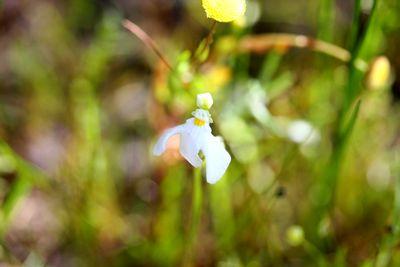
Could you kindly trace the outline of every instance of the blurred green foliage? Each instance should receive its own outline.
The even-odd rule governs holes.
[[[0,197],[0,266],[271,266],[399,266],[400,205],[399,104],[400,40],[400,3],[396,0],[248,1],[247,17],[231,24],[217,24],[212,44],[208,48],[205,39],[212,24],[205,16],[199,1],[134,0],[96,1],[18,1],[0,1]],[[214,133],[222,136],[233,159],[225,176],[215,185],[206,184],[199,169],[194,171],[177,153],[177,140],[171,141],[169,151],[162,158],[154,158],[150,153],[152,145],[162,131],[187,119],[195,106],[195,95],[203,92],[212,92],[215,102],[212,111]],[[264,45],[261,50],[243,46],[243,38],[276,32],[294,34],[299,43],[305,34],[347,49],[351,55],[347,63],[323,53],[314,53],[311,39],[296,49],[288,44]],[[158,58],[120,24],[124,18],[130,19],[149,32],[174,68],[170,72]],[[386,55],[393,66],[390,82],[373,91],[367,81],[373,60],[380,55]]]

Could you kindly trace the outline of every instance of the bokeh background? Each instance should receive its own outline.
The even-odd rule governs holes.
[[[229,24],[217,24],[213,42],[209,50],[209,57],[193,60],[193,53],[211,29],[212,21],[207,18],[199,0],[1,0],[0,8],[0,266],[300,266],[400,266],[399,240],[400,234],[400,117],[399,113],[400,77],[400,6],[399,0],[248,0],[246,17]],[[151,155],[152,146],[164,129],[184,122],[195,107],[195,95],[202,92],[212,92],[215,101],[211,111],[214,121],[213,132],[223,137],[233,160],[225,176],[214,186],[203,181],[198,225],[193,229],[193,196],[199,188],[193,187],[196,171],[180,157],[177,148],[178,138],[171,140],[167,154],[159,158]],[[299,49],[285,43],[262,43],[252,48],[260,34],[287,33],[317,38],[347,50],[350,56],[348,60],[323,52],[315,52],[312,42]],[[122,19],[130,19],[144,29],[154,40],[173,66],[172,72],[137,38],[121,26]],[[374,60],[382,54],[388,58],[393,68],[387,80],[380,64],[374,72]]]

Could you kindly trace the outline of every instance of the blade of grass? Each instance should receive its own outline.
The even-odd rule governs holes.
[[[6,229],[14,211],[18,204],[27,194],[32,187],[33,186],[43,186],[47,185],[46,180],[48,180],[43,173],[41,173],[39,169],[27,162],[15,153],[4,141],[0,141],[0,154],[10,159],[15,165],[15,171],[17,175],[15,182],[13,183],[1,208],[1,216],[2,220],[0,224],[0,237]]]
[[[347,85],[345,93],[345,97],[343,107],[344,113],[349,108],[351,104],[359,93],[360,93],[363,75],[356,67],[356,62],[358,61],[366,39],[371,29],[372,22],[374,21],[377,12],[378,0],[374,0],[369,18],[366,25],[364,33],[363,31],[358,39],[357,37],[359,34],[359,27],[360,5],[360,0],[355,0],[355,11],[353,21],[354,24],[352,28],[351,39],[352,37],[351,52],[351,58],[349,62],[349,81]]]
[[[349,67],[349,76],[347,84],[345,88],[342,107],[339,111],[334,134],[333,143],[334,148],[328,165],[319,182],[318,189],[316,195],[315,209],[312,212],[314,213],[310,217],[312,221],[310,225],[319,225],[321,221],[331,209],[334,203],[336,187],[340,171],[342,161],[343,162],[345,155],[346,145],[356,122],[361,102],[359,100],[354,109],[346,123],[346,118],[351,108],[352,104],[360,92],[362,78],[364,74],[356,69],[355,62],[358,57],[364,42],[366,34],[368,34],[371,23],[376,14],[378,0],[375,0],[373,4],[367,26],[361,38],[357,39],[352,52],[348,67]],[[314,233],[313,238],[317,243],[322,241],[317,232],[316,229],[308,229]],[[358,25],[353,25],[353,27],[358,29]],[[356,0],[356,9],[359,1]],[[356,23],[355,19],[352,23]]]
[[[312,218],[312,222],[308,225],[312,226],[312,229],[309,229],[312,234],[311,236],[313,241],[320,242],[322,241],[318,235],[318,227],[323,218],[327,216],[334,203],[336,190],[336,186],[340,172],[341,166],[345,156],[346,145],[356,124],[361,104],[360,99],[356,104],[347,121],[348,122],[341,132],[339,129],[338,135],[335,139],[334,149],[329,163],[320,180],[315,195],[315,208],[310,218]]]
[[[361,0],[355,0],[354,3],[351,31],[350,34],[349,42],[348,46],[350,51],[354,53],[355,49],[357,43],[357,39],[359,32],[360,23],[361,7]]]
[[[342,140],[344,141],[348,140],[349,137],[355,126],[358,115],[360,110],[361,102],[362,104],[361,100],[358,100],[355,105],[354,109],[345,127],[342,131],[340,135]]]
[[[319,28],[318,37],[320,39],[326,41],[332,41],[333,33],[334,11],[334,4],[332,0],[321,0],[320,2],[319,13],[318,30]]]
[[[271,81],[272,77],[276,74],[277,70],[280,65],[282,58],[282,54],[281,54],[274,51],[265,56],[265,57],[261,70],[259,74],[259,79],[263,85],[266,84]]]

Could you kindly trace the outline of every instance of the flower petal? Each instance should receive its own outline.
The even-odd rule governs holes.
[[[202,166],[202,161],[199,156],[198,154],[199,152],[199,148],[197,140],[196,140],[188,133],[185,132],[181,134],[180,145],[180,152],[183,157],[192,165],[197,168]]]
[[[159,156],[166,150],[166,146],[169,138],[173,136],[182,132],[184,128],[184,125],[181,125],[174,127],[165,131],[161,136],[155,145],[153,149],[153,154],[157,156]]]
[[[207,141],[202,150],[205,156],[206,160],[206,178],[208,183],[213,184],[215,183],[222,177],[229,165],[231,160],[231,157],[225,148],[222,140],[218,137],[216,137],[210,134]]]

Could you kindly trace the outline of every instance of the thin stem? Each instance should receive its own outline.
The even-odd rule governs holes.
[[[199,66],[200,65],[202,60],[200,59],[203,54],[208,49],[213,41],[213,35],[214,35],[217,23],[218,22],[214,20],[212,24],[209,32],[206,38],[202,40],[197,51],[195,53],[194,57],[193,68],[196,70]],[[204,46],[203,44],[204,41]]]
[[[218,22],[214,20],[212,24],[211,28],[206,38],[206,41],[204,46],[200,54],[204,52],[211,44],[213,40],[213,35],[214,35],[217,23]]]
[[[192,211],[190,228],[188,234],[186,248],[187,246],[186,254],[184,260],[183,266],[193,266],[189,263],[193,260],[194,252],[194,247],[196,243],[201,218],[202,204],[202,181],[201,168],[195,168],[193,171],[193,180],[192,203]]]
[[[359,31],[360,24],[361,4],[361,0],[355,0],[354,2],[353,15],[352,22],[352,26],[350,34],[350,39],[349,37],[350,42],[349,43],[349,47],[350,51],[354,52],[355,46],[357,42],[357,38]]]
[[[143,30],[136,24],[128,20],[124,20],[122,23],[123,27],[124,27],[129,31],[139,38],[143,43],[155,52],[155,53],[160,59],[168,68],[171,72],[172,70],[172,66],[167,59],[162,53],[153,39]]]
[[[275,47],[289,47],[306,48],[323,53],[327,55],[331,56],[344,62],[350,62],[352,57],[349,51],[343,48],[333,44],[327,42],[303,35],[299,35],[282,33],[275,33],[273,34],[264,34],[248,36],[241,39],[237,48],[239,52],[245,52],[264,53],[269,50]],[[366,63],[362,60],[357,63]]]
[[[193,189],[192,204],[192,232],[191,232],[193,239],[195,239],[197,234],[198,226],[200,221],[202,204],[202,180],[201,169],[199,168],[195,168],[194,171]]]

